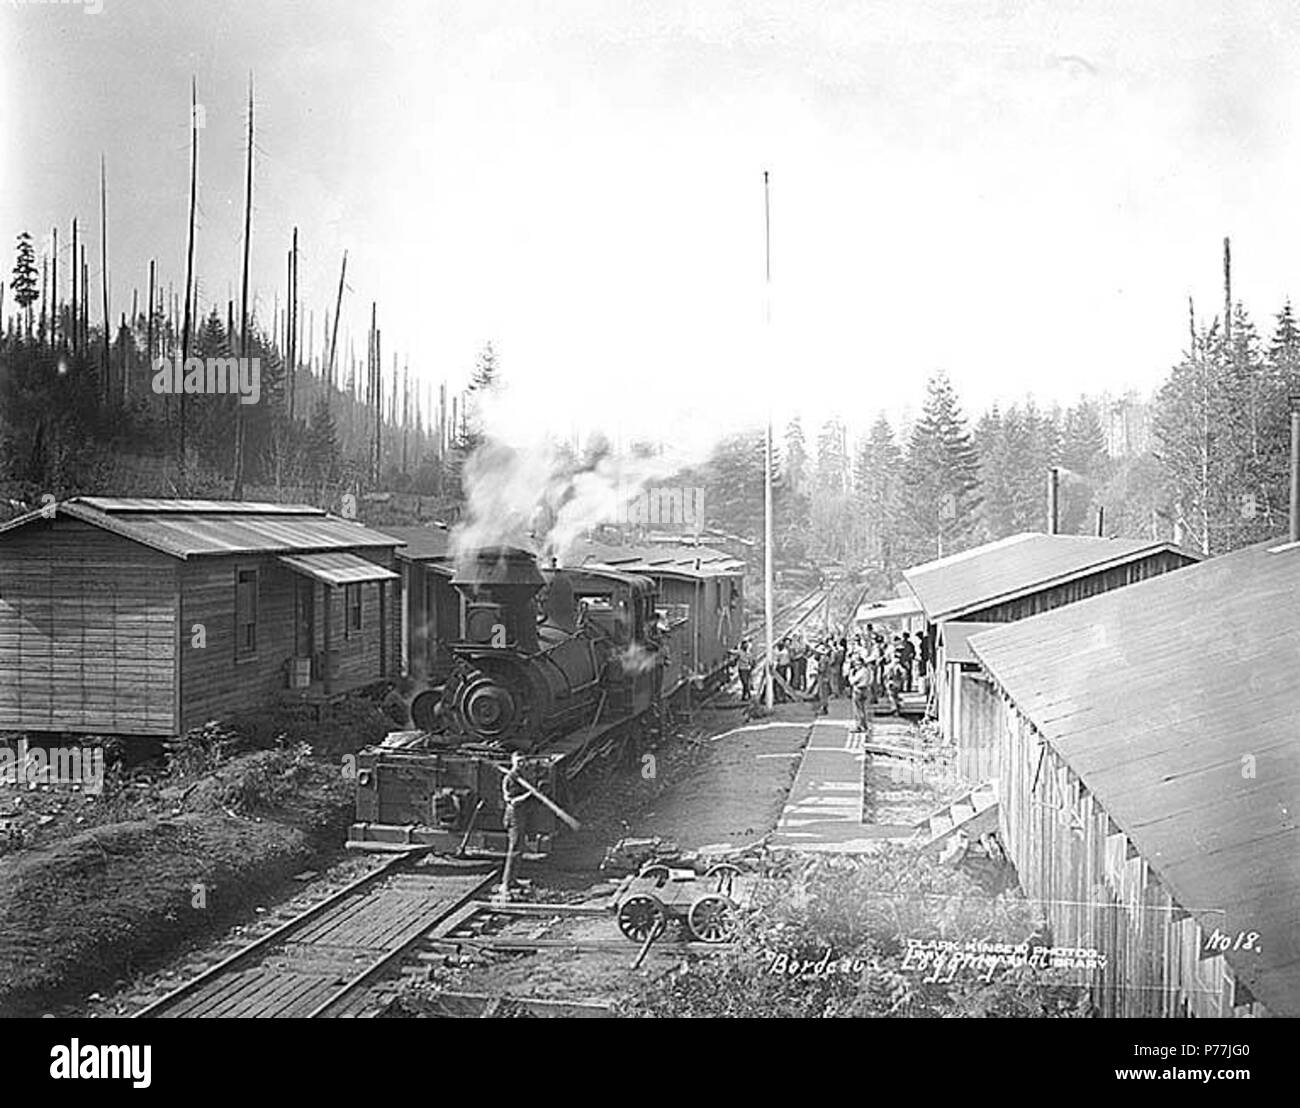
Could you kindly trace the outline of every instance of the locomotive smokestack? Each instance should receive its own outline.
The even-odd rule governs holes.
[[[1059,495],[1059,468],[1053,465],[1048,471],[1047,501],[1048,505],[1048,533],[1054,535],[1058,533],[1059,527],[1059,513],[1058,509]]]
[[[451,582],[464,597],[467,603],[465,637],[468,641],[486,646],[511,647],[526,653],[536,653],[539,648],[534,598],[545,582],[531,553],[512,547],[487,547],[480,550],[463,564]]]

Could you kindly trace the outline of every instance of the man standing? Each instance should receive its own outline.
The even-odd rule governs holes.
[[[898,716],[901,712],[900,694],[904,683],[904,669],[896,653],[891,652],[889,659],[885,666],[884,679],[885,689],[890,705],[891,714]]]
[[[751,685],[754,657],[750,641],[746,639],[741,642],[737,656],[737,671],[741,687],[741,700],[746,703],[751,697]]]
[[[507,852],[501,888],[502,899],[508,899],[514,861],[526,845],[527,815],[526,804],[531,795],[523,784],[523,755],[518,751],[513,751],[510,768],[502,780],[502,793],[504,805],[504,820],[507,832]]]
[[[933,628],[928,628],[924,634],[917,632],[919,647],[920,669],[922,677],[923,691],[928,693],[930,684],[933,679],[933,672],[935,660],[935,645]]]
[[[903,665],[904,677],[903,691],[910,692],[914,691],[913,686],[913,667],[916,656],[916,649],[910,637],[905,632],[901,637],[898,653],[898,660]]]
[[[817,698],[817,705],[814,715],[828,715],[829,711],[828,703],[831,691],[833,670],[831,653],[828,647],[823,644],[816,651],[811,664],[817,668],[814,679]]]
[[[869,730],[869,718],[871,695],[871,678],[869,667],[860,660],[854,660],[850,674],[850,684],[855,715],[855,730],[865,732]]]
[[[775,675],[779,679],[774,688],[776,702],[785,702],[789,699],[785,690],[790,681],[791,673],[791,656],[785,639],[780,639],[775,646],[773,663]]]
[[[808,649],[801,632],[795,631],[791,638],[789,647],[791,671],[791,683],[795,691],[801,693],[805,692],[807,687],[807,663]]]

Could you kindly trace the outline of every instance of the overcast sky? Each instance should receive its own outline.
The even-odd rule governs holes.
[[[1298,291],[1300,164],[1294,7],[1291,3],[1125,2],[623,2],[100,0],[90,6],[0,1],[0,240],[6,281],[18,230],[43,240],[57,222],[64,255],[72,215],[89,225],[93,288],[98,290],[98,169],[101,150],[108,161],[109,261],[114,319],[146,281],[150,256],[179,291],[184,272],[189,78],[195,74],[207,123],[200,135],[198,265],[205,305],[239,291],[246,82],[252,69],[257,92],[253,266],[258,308],[269,317],[293,223],[300,227],[302,291],[320,330],[333,300],[342,250],[350,251],[343,326],[362,353],[370,302],[377,299],[387,361],[395,350],[423,379],[463,382],[485,340],[494,341],[514,397],[540,421],[700,439],[763,413],[765,383],[773,382],[778,421],[800,408],[811,425],[834,411],[854,424],[917,407],[929,372],[946,368],[972,416],[996,398],[1070,402],[1082,390],[1153,389],[1184,345],[1188,295],[1207,317],[1221,308],[1220,240],[1233,236],[1234,290],[1264,322]],[[764,330],[762,172],[772,171],[773,323]]]

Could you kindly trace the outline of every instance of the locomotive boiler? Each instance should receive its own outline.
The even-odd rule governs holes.
[[[605,634],[594,634],[595,623],[578,610],[570,574],[553,570],[548,582],[529,553],[502,547],[484,550],[452,578],[451,584],[464,598],[463,641],[452,646],[456,662],[445,685],[420,693],[412,703],[412,719],[422,731],[447,734],[456,741],[495,743],[508,750],[531,751],[569,727],[589,718],[598,700],[602,682],[625,628],[610,627]]]

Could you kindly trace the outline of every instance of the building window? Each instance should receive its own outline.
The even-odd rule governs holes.
[[[351,584],[345,586],[345,606],[346,610],[345,627],[347,633],[359,632],[362,627],[362,584]]]
[[[258,585],[258,571],[254,569],[237,571],[236,596],[235,604],[236,640],[236,657],[246,657],[254,655],[257,649]]]

